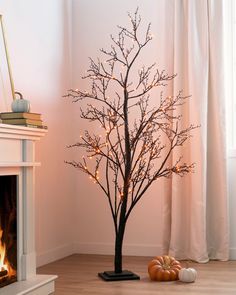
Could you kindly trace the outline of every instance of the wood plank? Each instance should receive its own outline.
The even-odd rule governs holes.
[[[59,277],[56,282],[56,295],[73,295],[77,294],[90,295],[152,295],[156,294],[165,295],[185,294],[192,295],[202,294],[207,295],[211,294],[236,295],[236,261],[221,262],[217,261],[212,261],[205,264],[191,263],[190,266],[195,268],[199,274],[195,283],[182,283],[178,281],[170,282],[153,282],[149,280],[147,269],[147,264],[153,258],[147,257],[124,257],[124,268],[136,273],[142,277],[140,281],[103,282],[96,274],[105,270],[112,270],[113,260],[113,256],[97,255],[81,255],[79,254],[70,256],[64,259],[51,263],[38,269],[38,273],[45,274],[57,274]],[[183,266],[186,266],[183,261]]]

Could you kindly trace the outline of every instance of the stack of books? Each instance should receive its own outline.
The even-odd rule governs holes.
[[[47,126],[43,125],[43,122],[41,118],[41,114],[36,113],[22,112],[3,112],[5,113],[0,113],[0,115],[1,123],[6,124],[19,125],[29,127],[40,128],[47,129]]]

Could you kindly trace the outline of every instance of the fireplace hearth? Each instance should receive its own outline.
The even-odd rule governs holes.
[[[35,145],[38,140],[46,134],[47,130],[41,129],[10,125],[0,123],[0,295],[47,295],[54,292],[54,283],[57,277],[53,275],[36,275],[36,268],[35,235],[35,196],[34,192],[35,174],[36,167],[40,165],[35,159]]]

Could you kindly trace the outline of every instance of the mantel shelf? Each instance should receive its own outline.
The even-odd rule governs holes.
[[[0,123],[0,138],[19,139],[38,140],[42,137],[47,133],[47,130],[39,128],[33,128],[16,125],[12,125]]]
[[[0,165],[0,167],[32,167],[39,166],[42,164],[39,162],[1,162]]]

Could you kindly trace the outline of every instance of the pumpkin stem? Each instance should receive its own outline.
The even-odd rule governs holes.
[[[186,263],[186,268],[188,269],[190,264],[190,260],[187,260]]]
[[[21,100],[22,98],[23,100],[23,95],[19,92],[14,92],[14,93],[19,95]]]

